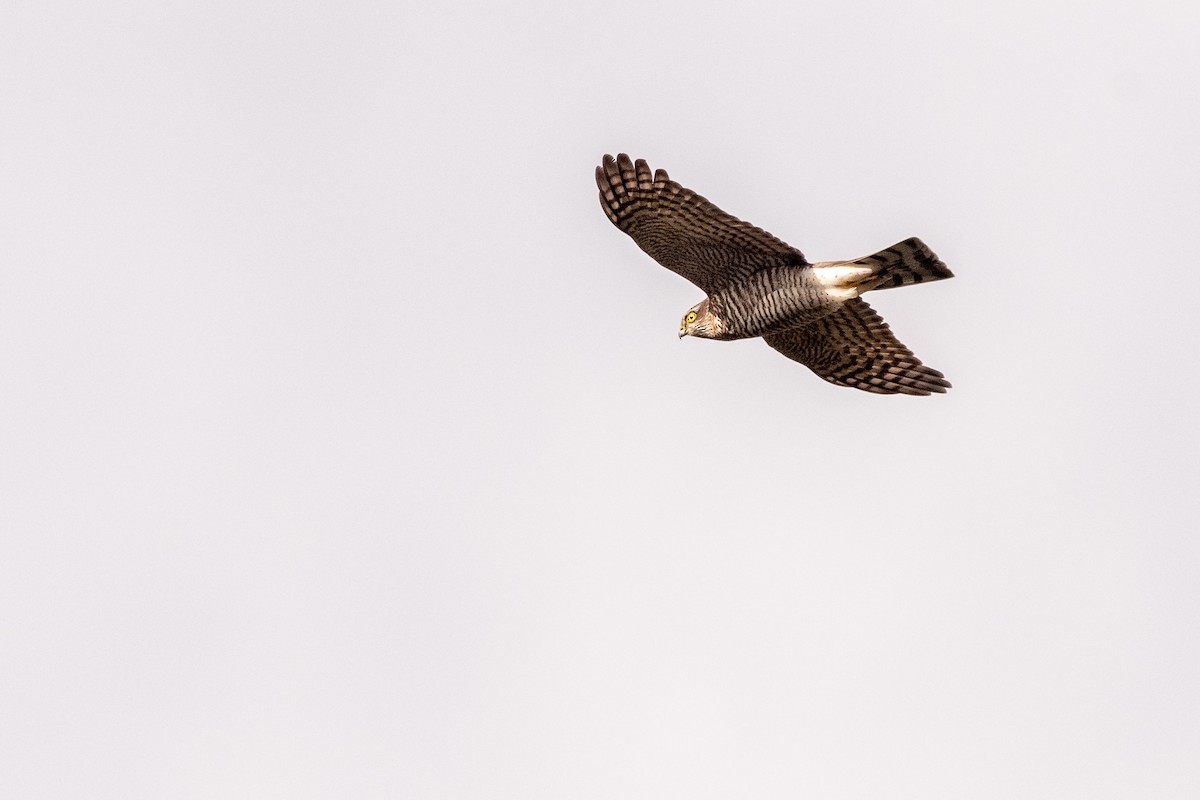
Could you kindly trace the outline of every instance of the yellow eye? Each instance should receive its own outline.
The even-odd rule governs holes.
[[[697,318],[697,313],[693,311],[688,313],[684,321],[689,324],[695,322]]]

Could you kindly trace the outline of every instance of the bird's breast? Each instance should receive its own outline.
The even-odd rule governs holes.
[[[829,294],[809,269],[791,269],[783,271],[763,271],[717,293],[713,298],[727,327],[727,339],[756,337],[803,325],[826,315],[838,307],[839,302]]]

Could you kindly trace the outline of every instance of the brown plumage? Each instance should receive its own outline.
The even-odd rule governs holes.
[[[863,292],[949,278],[953,274],[919,239],[911,238],[863,259],[810,264],[801,252],[763,230],[727,214],[702,197],[671,180],[663,169],[652,173],[646,162],[620,154],[616,159],[606,155],[596,172],[601,204],[610,219],[656,261],[700,287],[709,296],[686,313],[679,334],[718,339],[763,337],[770,346],[830,382],[876,393],[926,395],[950,388],[942,373],[926,366],[896,339],[885,322],[858,295]]]

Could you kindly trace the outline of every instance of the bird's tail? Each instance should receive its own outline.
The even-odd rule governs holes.
[[[915,237],[903,241],[872,255],[853,261],[816,263],[812,265],[816,274],[831,294],[850,297],[860,295],[867,291],[891,288],[950,278],[954,275],[921,240]]]
[[[849,263],[854,267],[867,267],[870,271],[858,283],[860,292],[891,288],[951,278],[953,274],[941,260],[918,238],[912,237],[874,254]]]

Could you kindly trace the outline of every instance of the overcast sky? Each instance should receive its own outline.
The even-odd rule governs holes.
[[[517,3],[12,2],[0,15],[0,796],[19,798],[505,798],[567,800],[754,798],[1079,799],[1200,797],[1200,506],[1196,399],[1200,106],[1194,3]],[[920,235],[958,277],[870,298],[904,343],[955,383],[945,397],[880,397],[829,385],[759,342],[677,341],[678,320],[703,294],[644,255],[600,211],[592,173],[602,154],[627,152],[822,261],[861,256]]]

